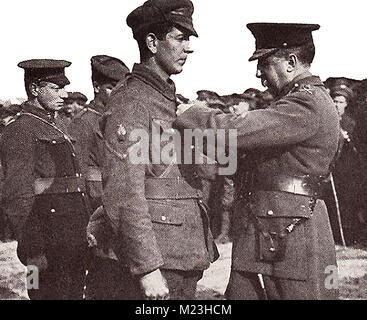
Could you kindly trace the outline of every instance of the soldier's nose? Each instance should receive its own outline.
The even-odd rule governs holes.
[[[190,41],[188,40],[186,41],[185,41],[184,45],[184,49],[185,53],[189,54],[194,52],[195,51],[191,49],[190,45]]]
[[[68,98],[68,94],[66,90],[65,89],[61,89],[59,92],[61,98],[65,99]]]

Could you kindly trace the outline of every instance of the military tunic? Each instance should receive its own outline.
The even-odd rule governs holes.
[[[3,191],[2,208],[16,234],[16,238],[19,242],[18,256],[25,265],[28,259],[44,254],[48,261],[48,267],[46,271],[40,273],[40,281],[39,290],[34,290],[31,297],[41,299],[82,299],[84,265],[83,260],[85,256],[86,244],[86,228],[90,211],[85,194],[85,186],[72,142],[66,134],[55,126],[53,115],[35,106],[30,102],[26,102],[23,107],[23,111],[17,120],[7,126],[3,133],[1,144],[1,152],[5,187]]]
[[[89,155],[83,159],[83,163],[85,166],[85,175],[87,183],[87,193],[92,207],[92,211],[96,210],[102,203],[102,171],[104,152],[104,146],[103,137],[99,125],[100,120],[107,108],[100,102],[93,100],[91,103],[75,116],[68,127],[68,130],[72,136],[79,137],[79,139],[86,140],[82,137],[86,135],[89,144],[87,148],[83,145],[84,150],[88,149]]]
[[[207,268],[217,255],[216,249],[210,232],[207,214],[202,200],[201,187],[201,180],[193,171],[193,166],[178,165],[174,160],[170,165],[160,162],[153,162],[152,155],[157,149],[167,147],[167,142],[161,141],[157,144],[153,144],[152,140],[139,144],[143,148],[148,148],[150,162],[139,164],[132,164],[129,156],[134,148],[134,141],[129,138],[135,129],[141,129],[152,137],[152,126],[157,125],[161,133],[168,134],[172,132],[172,124],[176,117],[176,106],[175,87],[172,81],[164,81],[143,65],[135,65],[132,74],[128,76],[124,85],[117,88],[112,94],[108,109],[113,110],[111,116],[107,119],[105,135],[106,143],[106,164],[103,176],[105,183],[103,202],[108,216],[116,236],[116,247],[120,246],[121,250],[115,249],[121,262],[126,262],[133,275],[148,273],[158,268],[188,271],[196,270],[201,271]]]
[[[337,149],[339,133],[338,115],[331,99],[319,78],[307,73],[296,78],[284,88],[278,98],[263,110],[249,111],[244,118],[225,114],[202,107],[192,107],[177,118],[176,125],[180,127],[191,128],[237,129],[238,148],[241,155],[248,154],[253,163],[250,169],[260,182],[273,177],[285,176],[290,177],[322,176],[329,174],[329,168]],[[259,273],[270,277],[300,281],[308,281],[309,287],[300,295],[305,299],[315,299],[332,298],[336,293],[332,290],[325,290],[326,266],[336,266],[335,248],[324,201],[313,197],[279,190],[255,188],[248,181],[242,190],[237,190],[237,198],[235,207],[235,231],[232,258],[232,270],[254,274]],[[263,256],[269,253],[268,248],[261,246],[259,224],[262,229],[275,231],[279,234],[292,224],[295,218],[300,219],[300,223],[288,234],[279,246],[283,257],[276,261],[266,261]],[[237,287],[238,291],[246,288]],[[300,291],[304,287],[298,285]]]

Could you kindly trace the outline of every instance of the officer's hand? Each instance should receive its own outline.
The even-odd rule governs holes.
[[[230,112],[235,115],[243,117],[245,117],[246,114],[249,110],[249,104],[246,102],[240,102],[239,104],[229,107]]]
[[[158,269],[148,274],[147,274],[140,278],[140,284],[143,291],[143,293],[147,300],[164,300],[169,299],[169,290],[167,286],[167,282],[166,281],[162,275],[159,269]]]
[[[39,272],[45,271],[46,270],[48,265],[46,256],[44,254],[40,254],[40,255],[31,258],[27,258],[27,266],[34,266],[38,268]]]

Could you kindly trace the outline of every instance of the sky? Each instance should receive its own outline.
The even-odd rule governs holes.
[[[321,25],[321,29],[313,33],[316,47],[316,55],[311,71],[323,80],[330,76],[343,76],[359,79],[367,78],[367,43],[365,34],[367,29],[366,9],[367,2],[362,0],[310,0],[306,1],[284,0],[258,0],[254,1],[238,0],[193,0],[195,11],[193,17],[195,28],[199,34],[199,38],[191,37],[191,46],[194,51],[187,61],[181,74],[173,76],[178,92],[191,99],[196,98],[196,91],[205,89],[215,91],[220,94],[241,93],[249,87],[261,88],[260,80],[255,77],[257,62],[247,62],[255,48],[254,38],[245,25],[251,22],[280,22],[317,23]],[[59,1],[47,0],[13,0],[2,2],[0,6],[1,15],[0,20],[1,51],[0,68],[0,100],[13,99],[25,97],[23,70],[17,67],[17,63],[23,60],[38,58],[65,59],[73,63],[65,72],[71,82],[66,90],[83,92],[90,99],[94,98],[91,82],[90,57],[99,54],[105,54],[121,58],[130,69],[139,59],[138,49],[130,29],[126,24],[126,17],[133,9],[142,4],[144,0],[66,0]]]

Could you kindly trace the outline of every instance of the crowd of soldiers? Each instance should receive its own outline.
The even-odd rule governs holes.
[[[139,46],[141,62],[130,70],[121,60],[105,55],[92,56],[91,62],[94,99],[88,104],[86,96],[78,92],[67,92],[65,88],[70,82],[64,71],[71,63],[65,60],[33,59],[20,62],[18,66],[24,70],[25,87],[28,99],[21,104],[1,106],[1,202],[0,257],[15,269],[34,265],[39,273],[39,285],[21,294],[1,279],[3,298],[60,299],[194,299],[197,283],[211,263],[219,257],[216,244],[233,241],[231,274],[226,293],[227,299],[337,299],[338,288],[325,286],[326,268],[336,265],[335,242],[347,245],[365,240],[366,212],[364,197],[366,182],[364,165],[367,154],[367,141],[365,105],[367,100],[366,80],[359,81],[341,77],[327,79],[324,83],[309,71],[315,52],[312,35],[321,26],[308,24],[254,23],[246,25],[256,39],[256,50],[249,61],[258,61],[257,76],[268,90],[249,88],[242,93],[221,96],[208,90],[197,91],[197,100],[192,101],[178,94],[170,75],[181,73],[186,60],[191,51],[188,37],[197,35],[192,19],[194,8],[190,0],[149,0],[129,14],[127,21]],[[142,144],[131,138],[139,129],[151,134],[157,126],[163,136],[185,129],[237,129],[238,169],[233,176],[218,175],[218,163],[213,166],[172,161],[168,164],[153,160],[157,146],[148,140],[148,163],[131,161],[137,148],[143,153]],[[163,139],[158,143],[161,150],[168,146],[169,140]]]

